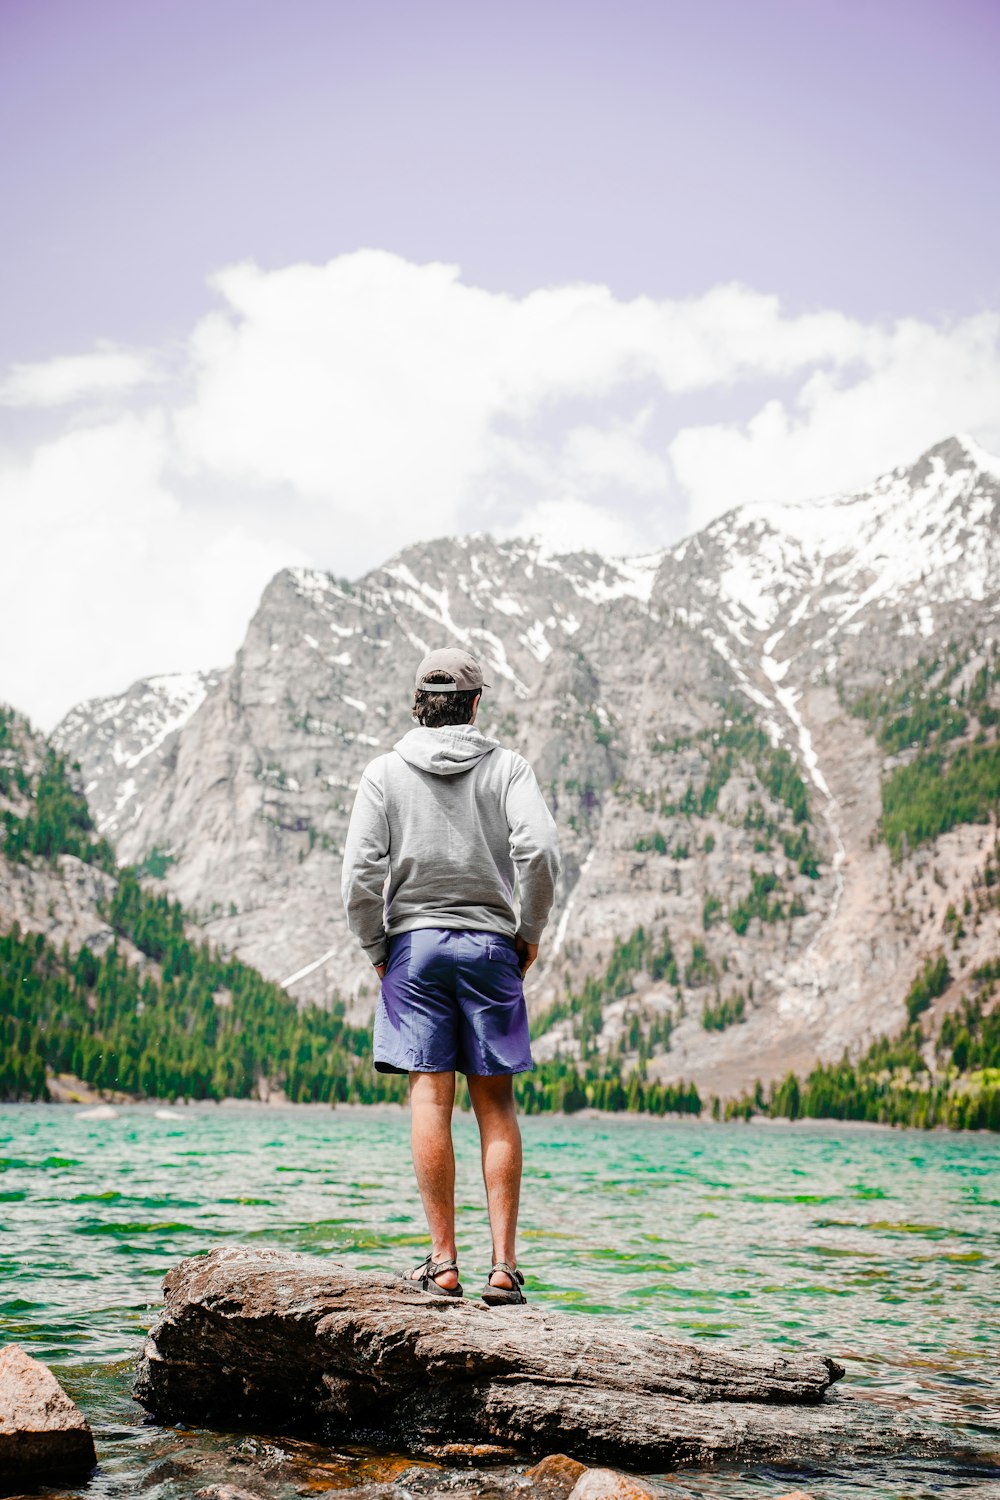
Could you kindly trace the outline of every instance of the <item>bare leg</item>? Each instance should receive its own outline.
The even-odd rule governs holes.
[[[510,1076],[491,1077],[470,1075],[467,1079],[471,1101],[480,1130],[483,1168],[492,1238],[492,1262],[504,1261],[516,1267],[516,1233],[522,1165],[521,1136],[514,1104],[513,1081]],[[512,1280],[506,1273],[498,1272],[489,1277],[491,1284],[499,1288],[511,1288]]]
[[[456,1258],[454,1197],[455,1163],[451,1131],[451,1121],[455,1095],[455,1072],[434,1073],[410,1073],[411,1147],[415,1173],[431,1237],[432,1258],[436,1261]],[[442,1288],[454,1288],[459,1281],[456,1271],[445,1271],[434,1278]]]

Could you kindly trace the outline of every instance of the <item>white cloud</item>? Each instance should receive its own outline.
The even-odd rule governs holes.
[[[0,549],[0,637],[18,647],[5,652],[0,694],[46,731],[80,698],[120,691],[136,678],[157,672],[227,664],[266,583],[281,566],[307,559],[290,544],[270,548],[235,518],[188,510],[164,485],[168,426],[156,412],[71,431],[40,446],[27,461],[0,468],[0,514],[3,518],[3,545]]]
[[[643,550],[643,535],[638,527],[607,509],[572,498],[543,500],[522,514],[516,527],[508,527],[497,534],[537,537],[549,551],[558,554],[579,551],[593,551],[612,557],[634,555]]]
[[[14,368],[1,388],[8,405],[50,406],[93,395],[99,407],[32,417],[49,431],[31,452],[9,447],[0,475],[0,628],[24,644],[6,657],[0,692],[47,727],[79,697],[120,690],[137,675],[227,662],[267,579],[283,565],[302,563],[356,575],[412,541],[450,532],[537,533],[553,548],[587,546],[615,554],[655,549],[741,499],[808,495],[863,484],[955,429],[1000,446],[1000,317],[992,312],[943,326],[914,321],[871,326],[832,310],[788,316],[775,297],[727,285],[688,300],[618,299],[604,286],[547,287],[518,299],[465,285],[451,265],[414,265],[385,252],[361,251],[329,262],[268,272],[244,263],[213,278],[220,305],[191,330],[188,371],[154,397],[144,388],[160,360],[102,346],[90,354]]]
[[[518,431],[494,435],[484,444],[479,474],[474,478],[492,531],[498,535],[528,535],[537,523],[550,538],[551,526],[551,507],[579,506],[581,515],[588,516],[587,533],[596,535],[596,518],[602,514],[618,541],[630,536],[639,548],[649,549],[654,534],[658,543],[664,539],[663,512],[680,504],[665,452],[649,432],[650,408],[644,407],[628,422],[609,415],[604,426],[586,422],[540,438]]]
[[[226,307],[202,321],[191,338],[196,380],[193,398],[176,419],[183,462],[247,484],[286,484],[361,525],[370,520],[395,529],[403,540],[468,525],[468,509],[492,495],[498,457],[542,483],[575,466],[577,491],[587,495],[601,471],[627,496],[648,493],[652,483],[668,484],[665,458],[636,429],[651,386],[660,398],[769,374],[783,377],[824,360],[836,368],[863,357],[879,337],[836,312],[785,318],[777,299],[731,285],[689,301],[616,300],[606,287],[585,285],[541,290],[519,300],[464,285],[455,266],[417,266],[383,252],[363,251],[317,266],[300,265],[269,273],[244,263],[214,278]],[[631,392],[632,409],[614,433],[602,432],[606,414],[567,433],[551,410],[557,402],[587,403],[599,409]],[[525,508],[551,496],[539,491],[525,496]]]
[[[121,395],[156,378],[153,364],[146,356],[101,345],[93,354],[60,356],[41,362],[13,365],[6,379],[0,387],[0,404],[12,407],[50,407],[68,404],[87,398]]]
[[[912,460],[935,441],[958,431],[969,430],[990,450],[1000,449],[1000,315],[986,312],[944,329],[907,319],[881,338],[871,365],[849,380],[819,369],[808,375],[791,407],[777,399],[768,400],[746,424],[709,424],[682,429],[669,447],[677,479],[690,498],[692,530],[733,505],[750,500],[804,499],[824,493],[863,488],[881,473]]]
[[[611,486],[641,494],[665,494],[670,488],[670,471],[666,460],[650,443],[646,431],[648,413],[642,411],[635,421],[629,425],[610,423],[604,428],[592,424],[573,428],[567,435],[563,449],[562,465],[570,482],[580,490],[605,489]]]

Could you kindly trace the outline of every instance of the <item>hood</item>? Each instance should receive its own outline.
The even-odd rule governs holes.
[[[415,727],[392,747],[404,760],[418,769],[440,775],[456,775],[469,770],[500,745],[497,741],[487,738],[475,726],[463,725],[438,728]]]

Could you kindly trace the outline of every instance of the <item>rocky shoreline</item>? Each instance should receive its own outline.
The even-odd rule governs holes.
[[[337,1490],[344,1500],[445,1500],[642,1500],[690,1493],[680,1473],[765,1468],[775,1486],[786,1475],[784,1500],[804,1500],[794,1483],[821,1484],[819,1475],[872,1473],[894,1482],[909,1473],[1000,1481],[1000,1456],[974,1437],[961,1442],[941,1426],[915,1421],[902,1404],[861,1398],[843,1389],[844,1368],[817,1348],[790,1354],[771,1347],[687,1342],[601,1315],[575,1316],[538,1307],[490,1309],[477,1300],[426,1297],[395,1276],[354,1273],[326,1258],[238,1245],[181,1261],[165,1278],[165,1303],[141,1351],[133,1393],[159,1430],[145,1463],[127,1475],[142,1491],[164,1484],[193,1500],[288,1500],[288,1496]],[[86,1420],[46,1367],[12,1344],[0,1354],[0,1494],[20,1493],[33,1484],[56,1483],[83,1496],[100,1454]],[[120,1450],[106,1451],[95,1482],[115,1485]]]
[[[179,1101],[97,1092],[82,1084],[83,1094],[64,1087],[47,1101],[0,1101],[5,1108],[30,1108],[45,1103],[78,1108],[119,1110],[134,1107],[149,1111],[168,1110],[180,1117],[189,1111],[301,1112],[319,1114],[382,1116],[398,1119],[408,1112],[408,1103],[380,1101],[370,1103],[342,1102],[335,1104],[291,1101],[274,1095],[266,1100],[229,1097],[219,1101],[211,1100]],[[815,1130],[834,1133],[867,1131],[892,1132],[901,1128],[874,1121],[842,1120],[820,1117],[787,1118],[755,1114],[749,1122],[739,1117],[724,1121],[715,1120],[707,1110],[699,1116],[669,1112],[661,1116],[627,1111],[606,1111],[588,1107],[570,1112],[553,1111],[539,1117],[525,1116],[521,1119],[542,1118],[596,1122],[608,1124],[647,1123],[652,1129],[661,1124],[682,1125],[687,1128],[729,1126],[758,1125],[779,1130]],[[938,1124],[933,1131],[944,1131],[949,1128]]]

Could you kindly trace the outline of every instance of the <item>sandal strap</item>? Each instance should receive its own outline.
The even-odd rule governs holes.
[[[524,1277],[520,1270],[506,1262],[497,1262],[492,1265],[490,1273],[490,1277],[497,1272],[501,1272],[509,1276],[514,1283],[524,1285]]]
[[[432,1255],[428,1254],[425,1258],[414,1270],[423,1274],[419,1275],[413,1274],[410,1279],[418,1284],[425,1285],[443,1272],[453,1270],[457,1273],[459,1269],[456,1259],[448,1259],[436,1262],[432,1260]]]

